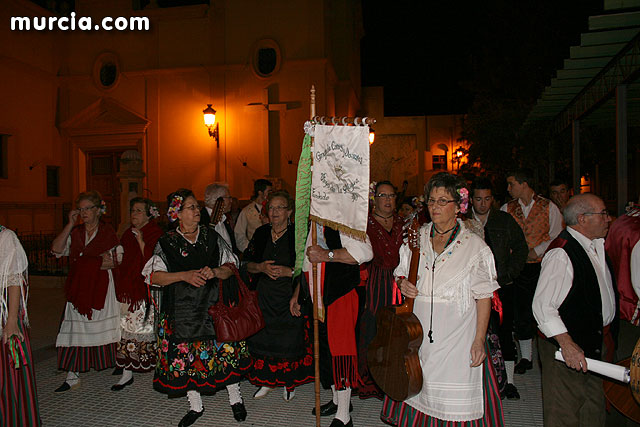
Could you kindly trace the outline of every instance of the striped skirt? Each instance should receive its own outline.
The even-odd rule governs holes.
[[[57,347],[58,363],[58,369],[66,371],[79,372],[86,372],[93,368],[97,371],[113,367],[115,366],[117,347],[117,343],[113,343],[99,346],[89,347]]]
[[[403,402],[397,402],[385,396],[381,414],[381,420],[394,426],[401,427],[504,427],[504,422],[502,408],[498,386],[494,370],[490,362],[487,357],[483,363],[483,395],[485,411],[483,417],[477,420],[463,421],[450,421],[437,419],[422,412]],[[490,354],[487,348],[487,354]]]
[[[36,389],[36,382],[29,337],[20,321],[19,327],[23,333],[26,364],[22,362],[18,369],[13,368],[10,355],[8,345],[0,343],[0,425],[9,427],[26,426],[41,426]]]

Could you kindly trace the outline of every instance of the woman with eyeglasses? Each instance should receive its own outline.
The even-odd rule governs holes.
[[[237,421],[244,421],[247,415],[238,384],[249,368],[251,362],[245,341],[237,342],[220,342],[216,340],[214,324],[207,310],[218,301],[221,291],[225,303],[230,305],[238,302],[238,289],[229,280],[238,262],[230,247],[211,225],[200,225],[200,208],[192,190],[180,189],[168,195],[168,216],[174,228],[161,236],[152,256],[146,264],[142,272],[148,283],[161,287],[161,295],[158,299],[157,328],[158,357],[153,382],[154,389],[171,397],[187,396],[191,408],[177,425],[182,426],[192,425],[204,412],[201,393],[212,394],[222,388],[227,388],[229,400],[234,417]]]
[[[289,220],[295,203],[286,191],[277,191],[269,194],[266,205],[270,223],[259,227],[254,234],[245,254],[248,270],[257,284],[258,300],[265,322],[265,328],[248,339],[249,350],[254,361],[253,368],[248,377],[251,383],[260,387],[254,394],[255,399],[262,399],[274,388],[283,386],[283,399],[288,402],[294,398],[295,388],[313,380],[312,352],[308,316],[303,316],[298,301],[299,283],[292,280],[295,263],[295,238],[294,226]]]
[[[116,363],[117,369],[122,370],[122,376],[118,382],[110,388],[114,391],[119,391],[133,383],[133,372],[148,372],[154,369],[156,364],[156,352],[154,326],[154,314],[149,305],[149,294],[147,286],[142,275],[142,269],[152,255],[157,242],[163,232],[154,219],[159,216],[158,209],[151,200],[141,197],[135,197],[129,202],[131,226],[124,232],[121,238],[121,243],[124,249],[124,253],[116,284],[116,296],[121,305],[121,314],[120,323],[122,330],[122,337],[117,346]]]
[[[387,423],[397,426],[429,426],[433,425],[468,426],[495,426],[504,424],[498,388],[491,364],[486,359],[486,333],[491,307],[491,298],[498,285],[492,252],[480,237],[466,228],[463,222],[457,219],[458,212],[465,213],[469,202],[469,194],[464,181],[454,175],[444,172],[433,176],[424,189],[431,222],[422,226],[419,232],[420,251],[417,284],[410,283],[407,279],[411,255],[408,245],[404,243],[400,250],[400,262],[394,273],[404,296],[415,298],[413,311],[420,321],[424,336],[419,352],[423,381],[421,393],[401,403],[385,397],[381,417]]]
[[[373,250],[373,259],[366,266],[366,287],[362,289],[365,293],[364,298],[364,308],[360,316],[360,331],[358,343],[358,355],[359,373],[362,380],[356,391],[361,398],[375,397],[382,399],[384,395],[370,375],[367,364],[367,350],[370,343],[375,337],[377,329],[375,316],[379,308],[398,303],[401,298],[399,291],[394,279],[393,272],[399,262],[399,250],[403,240],[403,228],[404,220],[396,212],[396,189],[390,181],[382,181],[374,185],[374,200],[372,209],[368,216],[367,231]]]
[[[70,211],[68,217],[69,221],[52,243],[52,252],[56,257],[69,256],[69,272],[65,285],[66,305],[56,344],[58,352],[58,369],[67,371],[66,381],[54,391],[64,392],[80,386],[79,373],[88,371],[92,368],[98,371],[115,366],[116,352],[116,345],[121,336],[119,321],[119,306],[116,299],[113,270],[121,260],[123,251],[113,227],[99,220],[106,210],[106,205],[97,191],[88,191],[78,195],[75,202],[77,209]],[[78,218],[82,220],[81,224],[75,225]]]

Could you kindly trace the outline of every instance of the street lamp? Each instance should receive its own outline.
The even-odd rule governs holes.
[[[216,142],[217,148],[219,148],[219,127],[215,120],[216,110],[212,109],[212,104],[207,104],[207,108],[203,110],[205,127],[207,126],[209,134]]]
[[[454,155],[455,159],[457,163],[457,168],[459,171],[460,167],[460,163],[463,157],[467,154],[467,150],[464,147],[460,146],[455,150]]]

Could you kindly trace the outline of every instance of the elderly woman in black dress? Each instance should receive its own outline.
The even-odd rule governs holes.
[[[283,387],[283,397],[286,402],[294,398],[294,387],[313,381],[311,346],[309,337],[308,318],[301,316],[297,302],[298,284],[293,282],[292,275],[295,262],[294,227],[289,221],[294,202],[286,191],[278,191],[270,194],[266,206],[270,223],[257,228],[245,254],[248,272],[252,273],[257,286],[259,302],[265,321],[265,328],[248,340],[249,349],[254,362],[254,367],[248,377],[253,385],[261,386],[253,396],[257,399],[264,398],[274,387]]]
[[[246,412],[238,384],[252,363],[245,342],[217,342],[214,326],[207,309],[218,301],[220,291],[219,286],[222,282],[225,302],[231,293],[237,295],[237,288],[230,286],[229,278],[237,260],[230,247],[220,235],[210,225],[199,225],[200,211],[197,201],[191,190],[179,189],[168,196],[168,217],[177,227],[160,237],[153,256],[146,264],[143,273],[154,285],[163,287],[162,296],[159,300],[158,329],[158,358],[153,383],[154,389],[171,397],[187,395],[191,407],[178,426],[188,426],[194,423],[204,412],[200,393],[214,393],[225,386],[229,393],[229,401],[236,421],[243,421],[246,417]]]

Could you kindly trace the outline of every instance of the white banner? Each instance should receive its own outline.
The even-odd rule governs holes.
[[[367,223],[370,162],[369,141],[369,126],[336,126],[316,125],[312,151],[313,163],[310,217],[320,224],[329,226],[358,239],[365,240]]]

